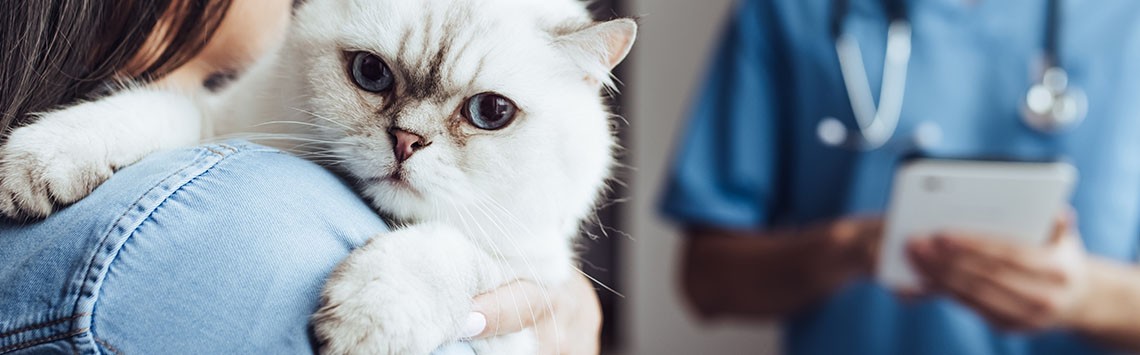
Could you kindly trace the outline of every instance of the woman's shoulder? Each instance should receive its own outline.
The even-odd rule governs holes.
[[[115,347],[124,352],[161,352],[162,348],[246,350],[309,349],[306,321],[316,304],[325,275],[353,248],[385,229],[383,223],[349,187],[322,167],[272,149],[244,142],[228,142],[159,153],[120,171],[86,198],[43,221],[28,224],[0,221],[0,314],[0,353],[69,337],[91,346]]]

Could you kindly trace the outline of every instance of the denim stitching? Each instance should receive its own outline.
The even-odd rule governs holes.
[[[236,153],[240,151],[239,150],[227,144],[223,143],[219,144],[220,147],[228,150],[232,153]]]
[[[244,153],[252,152],[261,153],[281,153],[280,151],[253,146],[246,150],[237,149],[228,145],[220,144],[215,146],[226,148],[234,153],[230,154],[223,153],[206,146],[200,147],[198,156],[188,163],[169,175],[160,180],[149,188],[118,217],[101,239],[98,245],[102,247],[130,213],[132,208],[138,207],[140,202],[161,185],[171,179],[202,163],[202,155],[207,151],[220,158],[203,166],[203,170],[196,175],[203,175],[220,163],[230,157]],[[0,348],[1,354],[76,336],[89,332],[91,328],[83,328],[71,332],[44,337],[6,346]],[[35,324],[19,328],[0,334],[0,338],[56,325],[94,315],[90,312],[76,313],[73,316]],[[98,275],[89,275],[100,253],[97,249],[84,270],[82,281],[77,286],[76,299],[73,309],[79,308],[85,286],[89,286],[90,278]],[[156,207],[160,206],[172,196],[183,188],[187,184],[181,184],[169,192],[165,198],[157,203]],[[95,342],[115,354],[122,354],[118,350],[102,340],[92,337]],[[115,256],[109,257],[105,267],[109,268],[119,251],[115,251]],[[145,217],[138,220],[143,221],[150,219],[154,212],[153,207]],[[138,226],[125,231],[129,236]],[[71,343],[74,353],[79,350]],[[192,181],[194,176],[187,175]],[[96,295],[98,290],[92,290]]]
[[[202,176],[227,159],[246,153],[262,153],[275,151],[264,149],[234,150],[233,154],[222,154],[208,147],[202,147],[216,155],[219,159],[203,166],[203,170],[196,174],[186,174],[191,179],[187,183],[183,183],[166,193],[164,197],[154,205],[146,215],[133,221],[134,226],[129,230],[123,230],[124,235],[129,236],[122,242],[124,246],[136,229],[152,217],[155,211],[197,177]],[[120,227],[125,217],[151,192],[170,179],[201,163],[197,157],[196,159],[160,181],[150,188],[121,215],[117,218],[115,223],[100,242],[100,246],[104,245],[113,232]],[[105,268],[109,269],[121,250],[121,244],[120,248],[116,248],[113,255],[108,256]],[[95,262],[94,255],[84,274],[89,274]],[[78,308],[81,297],[77,297],[75,307]],[[94,316],[91,323],[94,324]],[[98,290],[93,291],[97,294]]]
[[[12,351],[19,350],[33,346],[47,343],[80,335],[90,330],[89,328],[84,328],[72,332],[41,338],[31,340],[15,344],[0,348],[0,354],[7,353]]]
[[[195,158],[172,173],[161,179],[149,188],[125,210],[115,219],[115,223],[110,225],[108,230],[103,236],[98,244],[99,249],[96,249],[83,272],[82,282],[79,282],[75,291],[75,302],[72,309],[79,309],[80,305],[84,298],[84,289],[96,280],[91,280],[94,276],[97,280],[97,275],[91,275],[92,269],[96,264],[96,260],[101,254],[101,250],[112,235],[130,213],[135,208],[151,193],[172,178],[179,175],[184,174],[193,167],[203,163],[202,159],[205,154],[213,154],[222,158],[209,164],[211,166],[225,158],[225,155],[218,153],[207,147],[202,147],[207,149],[199,149],[199,154]],[[85,312],[74,316],[73,320],[88,316],[94,317],[92,313]],[[97,298],[97,294],[98,290],[92,290],[92,298]],[[115,258],[109,256],[107,266],[109,267],[110,261]],[[93,317],[90,324],[94,323]],[[90,328],[84,328],[84,332]],[[205,153],[209,151],[212,153]]]
[[[96,337],[93,337],[94,341],[99,345],[105,348],[113,354],[120,355],[124,354],[123,353],[113,346],[112,346],[104,340]]]
[[[40,329],[56,325],[77,319],[91,314],[90,313],[82,313],[76,314],[70,317],[57,319],[49,321],[38,323],[23,327],[14,329],[4,333],[0,333],[0,338],[2,338],[17,334]]]
[[[131,211],[136,206],[153,191],[165,182],[173,177],[184,173],[189,169],[194,166],[201,163],[201,153],[199,156],[172,173],[157,182],[149,188],[125,210],[115,219],[115,223],[109,226],[109,230],[105,233],[98,244],[99,248],[103,246],[122,221]],[[99,250],[96,250],[83,272],[83,278],[84,282],[80,283],[76,298],[75,304],[73,309],[78,309],[83,289],[91,275],[92,266],[96,264],[96,258],[100,256]]]

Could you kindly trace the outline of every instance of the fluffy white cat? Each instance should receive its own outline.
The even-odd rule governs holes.
[[[202,139],[239,132],[268,131],[314,138],[323,159],[332,158],[381,213],[405,226],[375,238],[341,264],[325,286],[321,308],[314,317],[314,328],[325,353],[424,354],[458,337],[475,295],[519,278],[550,285],[565,281],[574,274],[573,240],[584,217],[591,211],[610,172],[614,137],[601,90],[612,83],[609,72],[630,52],[638,26],[628,18],[595,23],[578,0],[311,0],[297,10],[284,46],[255,66],[218,98],[196,98],[152,88],[137,88],[44,115],[33,124],[14,131],[0,153],[0,212],[13,217],[41,217],[88,194],[116,170],[158,150],[196,144]],[[533,334],[521,333],[473,343],[480,354],[527,354],[535,352]],[[284,120],[296,124],[264,124]]]

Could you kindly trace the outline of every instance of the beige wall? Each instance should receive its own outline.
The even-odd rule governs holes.
[[[731,323],[703,324],[696,319],[681,300],[676,276],[680,243],[679,234],[653,212],[674,140],[678,134],[684,114],[704,71],[723,17],[727,15],[733,0],[633,0],[627,7],[629,13],[641,16],[642,27],[635,52],[627,69],[625,96],[626,113],[631,124],[632,165],[637,168],[632,179],[632,202],[625,205],[625,214],[633,220],[628,231],[634,239],[625,241],[623,260],[625,269],[623,290],[628,297],[622,301],[624,330],[626,337],[625,354],[768,354],[776,352],[776,332],[773,326],[755,323]]]

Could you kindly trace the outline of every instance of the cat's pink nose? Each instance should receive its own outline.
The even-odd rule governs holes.
[[[431,142],[426,140],[421,136],[399,128],[395,128],[388,131],[394,139],[394,151],[397,161],[402,163],[408,159],[416,152],[431,144]]]

